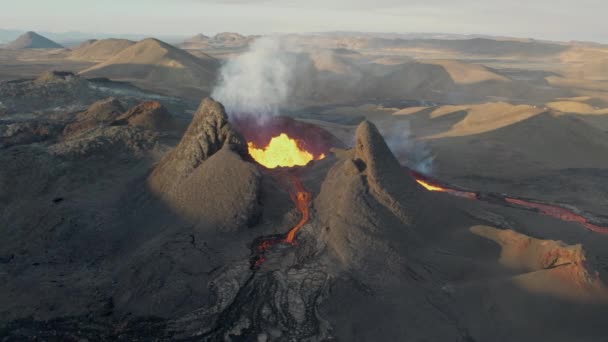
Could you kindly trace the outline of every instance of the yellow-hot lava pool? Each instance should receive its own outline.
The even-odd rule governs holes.
[[[307,165],[310,161],[323,159],[326,156],[323,154],[315,156],[310,152],[300,147],[297,140],[289,137],[286,133],[281,133],[281,134],[272,138],[266,147],[257,147],[252,142],[248,142],[248,150],[253,159],[260,164],[268,168],[302,166]]]

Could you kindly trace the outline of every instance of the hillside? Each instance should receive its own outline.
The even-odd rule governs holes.
[[[82,45],[72,51],[68,58],[75,60],[98,62],[102,62],[107,60],[121,51],[135,44],[133,41],[124,39],[104,39],[90,42]]]
[[[177,94],[198,96],[209,93],[216,76],[216,71],[220,64],[211,57],[202,58],[196,57],[180,49],[159,40],[150,38],[141,41],[125,49],[106,61],[82,71],[81,74],[86,77],[104,77],[116,80],[129,81],[146,88],[163,92],[169,94]]]
[[[430,64],[435,64],[444,67],[456,84],[471,84],[486,81],[500,81],[509,82],[508,78],[502,75],[496,73],[490,69],[482,65],[462,62],[463,61],[451,60],[426,60],[423,62]]]

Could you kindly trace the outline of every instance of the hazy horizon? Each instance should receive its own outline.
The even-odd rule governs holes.
[[[134,0],[127,3],[114,0],[93,3],[73,0],[59,0],[41,3],[35,0],[25,0],[4,6],[0,19],[4,29],[61,33],[69,32],[143,36],[189,36],[199,33],[211,35],[219,32],[230,31],[248,34],[333,32],[430,33],[463,34],[502,36],[564,41],[577,40],[585,41],[608,42],[608,23],[602,19],[608,4],[599,0],[579,0],[573,10],[572,1],[556,0],[541,0],[531,3],[521,0],[507,2],[494,0],[485,1],[467,0],[457,3],[447,0],[413,0],[405,4],[395,0],[379,0],[374,2],[361,0],[347,1],[293,0],[288,2],[275,0],[175,0]]]

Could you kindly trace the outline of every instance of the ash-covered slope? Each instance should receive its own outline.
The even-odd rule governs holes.
[[[355,148],[343,154],[328,175],[315,202],[320,221],[328,227],[328,243],[339,258],[347,265],[351,263],[359,264],[366,255],[371,255],[368,244],[370,235],[381,234],[387,236],[394,235],[400,238],[407,236],[415,237],[414,227],[424,194],[414,180],[406,174],[391,152],[375,126],[369,122],[365,121],[357,127]]]
[[[24,49],[60,49],[64,47],[53,41],[34,32],[30,31],[22,35],[12,42],[7,44],[6,48],[11,49],[19,50]]]
[[[202,101],[190,125],[176,148],[161,160],[148,179],[150,190],[165,200],[172,209],[193,221],[202,225],[207,229],[226,230],[233,230],[244,224],[252,221],[257,210],[257,199],[260,179],[256,166],[243,160],[242,156],[246,155],[246,143],[239,134],[232,129],[223,106],[219,103],[208,98]]]
[[[7,167],[0,168],[0,225],[3,229],[4,238],[0,244],[0,303],[0,337],[15,334],[17,340],[23,339],[23,319],[30,316],[37,322],[51,320],[55,323],[42,323],[34,329],[86,336],[93,340],[108,339],[114,334],[111,322],[125,318],[131,312],[138,316],[175,317],[176,313],[192,310],[206,301],[209,269],[228,263],[222,254],[247,255],[247,249],[222,251],[221,245],[211,242],[219,236],[211,218],[222,216],[222,222],[245,222],[247,218],[235,217],[234,207],[220,207],[231,203],[249,208],[257,203],[245,204],[240,192],[232,192],[231,185],[240,186],[245,181],[243,175],[255,178],[255,167],[243,167],[241,157],[229,148],[227,138],[229,129],[222,106],[210,100],[204,102],[179,150],[193,152],[170,156],[165,162],[178,161],[174,176],[184,176],[192,190],[201,193],[204,199],[194,199],[188,208],[192,209],[204,201],[213,202],[204,207],[202,223],[195,227],[148,191],[145,180],[158,155],[170,148],[154,130],[141,128],[137,122],[117,125],[116,119],[124,109],[116,99],[108,99],[94,104],[87,110],[76,115],[75,122],[90,122],[91,126],[62,136],[60,132],[45,144],[27,144],[0,149],[0,161]],[[196,159],[200,165],[182,175],[180,156]],[[79,332],[67,332],[58,321],[67,318]],[[88,324],[83,317],[90,314],[96,327],[83,328]],[[5,322],[12,322],[18,331],[4,330]],[[204,158],[196,151],[202,145],[214,147],[205,150]],[[162,338],[164,333],[156,331],[155,338]],[[174,184],[177,190],[183,189],[184,184]],[[203,129],[214,136],[204,136]],[[194,170],[203,176],[190,175]],[[146,117],[151,115],[134,110]],[[235,240],[242,248],[242,240]]]

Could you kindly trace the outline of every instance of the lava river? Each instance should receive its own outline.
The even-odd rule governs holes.
[[[295,237],[300,228],[306,224],[311,216],[309,211],[312,195],[304,186],[300,179],[292,172],[288,168],[307,165],[311,161],[325,158],[324,153],[316,156],[302,148],[297,140],[289,137],[286,133],[282,133],[271,139],[267,146],[263,147],[258,147],[250,142],[248,143],[249,153],[257,163],[269,169],[278,169],[274,176],[280,179],[287,177],[289,186],[288,191],[291,199],[301,216],[297,224],[293,227],[284,235],[269,236],[258,238],[254,243],[254,255],[251,260],[251,268],[256,269],[260,267],[266,259],[265,253],[277,244],[287,244],[291,245],[295,244]]]
[[[608,227],[603,227],[590,222],[588,219],[581,215],[576,213],[572,210],[563,207],[552,205],[539,203],[511,197],[503,194],[486,194],[479,192],[475,192],[456,189],[445,186],[437,181],[415,171],[410,170],[411,174],[418,183],[424,188],[429,191],[436,192],[444,192],[452,195],[469,199],[480,200],[491,198],[494,200],[500,200],[514,207],[523,208],[534,210],[544,215],[553,217],[564,221],[577,223],[591,231],[602,234],[608,234]]]

